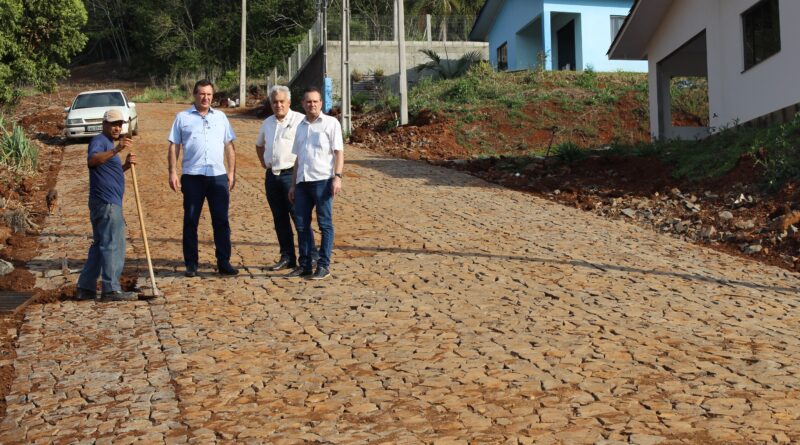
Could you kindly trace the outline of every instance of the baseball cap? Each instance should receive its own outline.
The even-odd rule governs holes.
[[[113,109],[106,111],[103,118],[103,122],[117,122],[126,121],[121,111]]]

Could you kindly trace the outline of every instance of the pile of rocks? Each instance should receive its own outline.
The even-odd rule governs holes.
[[[692,242],[735,245],[741,252],[748,255],[769,254],[769,250],[797,236],[798,228],[790,223],[785,230],[774,230],[782,214],[769,218],[771,212],[761,206],[758,195],[732,191],[723,196],[707,191],[699,194],[682,192],[675,187],[665,193],[656,193],[649,197],[634,196],[606,197],[600,195],[583,208],[602,216],[623,218],[658,231]],[[800,251],[792,255],[781,255],[785,261],[793,263],[797,262]],[[556,190],[549,194],[554,199],[559,200],[560,190]],[[581,191],[590,195],[596,193],[596,189],[589,188]]]

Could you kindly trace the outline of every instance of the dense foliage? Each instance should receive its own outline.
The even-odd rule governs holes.
[[[130,64],[142,73],[157,77],[179,74],[229,70],[239,66],[241,1],[189,0],[140,0],[136,2],[127,2],[120,0],[83,0],[90,17],[87,29],[90,40],[87,50],[77,62],[82,62],[115,59],[124,64]],[[264,73],[293,53],[307,29],[316,21],[320,0],[247,0],[248,26],[247,34],[248,56],[248,72]],[[405,3],[409,13],[418,14],[430,13],[440,15],[456,14],[475,15],[483,0],[412,0]],[[393,14],[394,2],[385,0],[351,0],[352,13],[375,19],[376,24],[382,18]],[[329,2],[329,14],[338,15],[341,7],[339,0]]]
[[[14,103],[19,96],[19,87],[23,85],[31,85],[41,90],[47,90],[53,87],[58,79],[67,73],[64,67],[76,53],[82,50],[86,42],[86,36],[80,31],[87,21],[87,14],[81,0],[64,0],[56,2],[45,0],[0,0],[0,82],[0,105]]]
[[[13,103],[19,96],[19,87],[24,85],[46,90],[67,73],[65,66],[114,59],[141,75],[145,74],[155,79],[184,74],[223,73],[238,67],[240,46],[241,2],[236,0],[222,2],[211,0],[140,0],[133,2],[118,0],[66,0],[55,2],[43,0],[0,0],[0,21],[4,25],[0,31],[0,103]],[[248,72],[265,73],[293,52],[307,30],[317,18],[321,0],[248,0]],[[407,11],[412,14],[475,15],[483,0],[406,0]],[[395,2],[385,0],[350,0],[354,13],[373,18],[392,16]],[[341,7],[337,0],[329,2],[329,14],[338,14]]]
[[[124,64],[129,64],[140,74],[146,74],[156,78],[183,73],[207,73],[213,70],[224,71],[238,66],[240,50],[241,1],[187,0],[140,0],[136,2],[124,2],[120,0],[84,0],[90,17],[87,31],[91,42],[79,62],[115,59]],[[247,38],[249,71],[263,73],[290,54],[302,38],[304,32],[317,18],[317,0],[248,0],[247,5]]]

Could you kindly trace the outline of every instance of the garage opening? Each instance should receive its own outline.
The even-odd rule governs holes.
[[[658,108],[659,139],[698,139],[707,136],[709,132],[708,70],[706,32],[704,31],[688,41],[674,52],[657,63],[657,74],[658,90],[657,94]]]

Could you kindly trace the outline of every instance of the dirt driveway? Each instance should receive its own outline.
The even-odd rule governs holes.
[[[19,336],[15,379],[0,432],[1,443],[215,443],[332,444],[399,443],[635,443],[787,443],[800,440],[798,276],[786,271],[732,257],[492,185],[459,172],[348,149],[344,192],[335,204],[336,238],[330,281],[285,280],[262,268],[276,259],[277,246],[263,191],[263,175],[253,149],[259,121],[232,116],[238,139],[238,185],[232,196],[233,262],[245,269],[240,278],[221,278],[214,273],[210,222],[205,215],[201,225],[201,275],[184,279],[181,262],[181,198],[167,188],[166,134],[178,106],[141,104],[141,133],[136,142],[140,160],[139,175],[158,280],[166,298],[123,305],[68,301],[30,307]],[[58,276],[65,255],[71,268],[80,267],[89,243],[84,145],[67,146],[58,183],[62,211],[50,218],[42,237],[47,246],[31,267],[39,276],[38,285],[54,288],[77,279]],[[144,277],[143,256],[131,186],[125,201],[130,237],[129,265]]]

